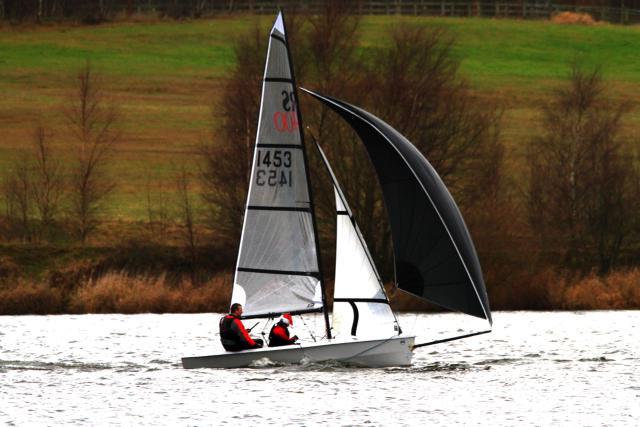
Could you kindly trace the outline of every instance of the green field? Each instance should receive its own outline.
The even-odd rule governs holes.
[[[132,220],[144,219],[146,214],[145,189],[148,181],[156,194],[173,193],[173,172],[183,164],[195,171],[197,167],[194,150],[203,139],[208,138],[217,119],[213,109],[225,77],[234,65],[232,42],[258,23],[267,31],[272,17],[237,16],[199,21],[143,23],[121,23],[97,26],[61,26],[0,29],[0,169],[4,170],[13,156],[29,142],[35,125],[40,122],[54,131],[54,143],[63,151],[66,146],[60,108],[73,92],[75,73],[88,59],[102,76],[103,85],[121,106],[124,118],[122,142],[118,146],[113,170],[119,185],[111,201],[109,214],[113,219]],[[640,28],[608,25],[580,26],[554,24],[549,22],[479,19],[390,17],[364,17],[360,28],[363,54],[389,43],[386,30],[409,23],[447,29],[456,41],[454,52],[461,62],[461,73],[482,96],[498,97],[505,107],[503,139],[508,148],[511,167],[523,163],[520,148],[536,130],[536,107],[567,75],[571,61],[578,59],[587,63],[604,65],[604,78],[610,82],[614,95],[634,100],[640,97]],[[640,112],[634,111],[627,123],[628,134],[640,131]]]

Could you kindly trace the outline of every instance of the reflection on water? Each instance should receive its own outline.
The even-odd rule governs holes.
[[[249,425],[374,424],[413,425],[417,424],[534,425],[637,425],[640,418],[640,341],[638,337],[640,311],[617,312],[558,313],[530,312],[496,312],[493,334],[417,349],[412,367],[404,368],[365,369],[335,362],[283,365],[260,359],[251,368],[231,370],[182,370],[180,357],[209,354],[220,350],[215,333],[217,315],[145,315],[25,316],[3,317],[0,335],[0,385],[2,392],[0,424],[200,425]],[[416,342],[424,342],[474,330],[467,317],[454,314],[427,315],[403,314],[400,320],[406,332],[418,335]]]

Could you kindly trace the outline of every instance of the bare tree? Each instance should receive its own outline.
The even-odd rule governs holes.
[[[549,248],[562,254],[565,264],[586,269],[596,264],[600,273],[606,273],[617,258],[625,237],[631,234],[637,225],[634,219],[638,210],[637,193],[638,172],[631,161],[620,134],[623,117],[629,110],[628,102],[616,102],[607,96],[599,67],[589,72],[577,62],[573,67],[568,84],[556,90],[552,98],[542,109],[543,134],[530,143],[530,177],[528,197],[530,224]]]
[[[195,229],[194,212],[191,197],[190,182],[188,174],[183,165],[176,178],[178,197],[178,202],[183,228],[183,237],[187,247],[191,264],[191,280],[194,285],[196,282],[195,272],[197,257],[197,238]]]
[[[76,158],[71,167],[71,218],[78,237],[84,243],[97,226],[99,212],[105,199],[114,189],[114,183],[107,173],[111,153],[115,144],[120,138],[120,134],[116,127],[119,118],[113,103],[108,101],[102,91],[89,63],[87,63],[77,74],[77,92],[65,111],[67,126],[76,145]]]
[[[27,153],[21,153],[11,166],[8,172],[4,175],[3,184],[3,189],[5,200],[6,216],[12,222],[12,227],[18,236],[24,240],[30,240],[31,236],[30,221],[30,217],[32,209],[32,199],[31,195],[32,185],[32,165],[28,157]]]
[[[34,160],[32,194],[39,222],[39,233],[40,237],[50,229],[59,210],[61,198],[63,194],[64,186],[64,173],[61,161],[54,156],[48,137],[43,127],[39,126],[35,131],[34,140]]]
[[[147,176],[145,185],[146,193],[148,228],[151,238],[156,240],[161,241],[166,237],[167,227],[169,221],[168,204],[165,195],[156,196],[154,199],[151,183],[151,178]],[[160,188],[161,192],[165,188]]]

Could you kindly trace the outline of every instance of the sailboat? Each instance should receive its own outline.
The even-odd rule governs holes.
[[[284,363],[318,362],[332,360],[370,367],[410,366],[415,348],[489,332],[488,330],[416,345],[414,335],[404,334],[392,309],[380,276],[344,194],[319,144],[314,141],[334,186],[337,224],[335,280],[332,319],[327,306],[305,142],[303,137],[301,116],[283,16],[280,11],[271,30],[263,82],[260,112],[250,183],[234,279],[231,303],[241,303],[244,307],[243,319],[274,319],[285,313],[301,316],[310,313],[321,313],[324,321],[325,337],[283,347],[265,348],[182,358],[183,368],[230,368],[250,366],[261,360]],[[491,325],[492,319],[479,261],[469,233],[455,202],[437,173],[420,152],[405,138],[388,124],[364,110],[340,100],[302,89],[338,113],[358,134],[368,153],[380,182],[391,226],[397,287],[442,307],[485,319]]]

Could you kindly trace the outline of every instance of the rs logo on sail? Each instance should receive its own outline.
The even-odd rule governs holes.
[[[298,129],[298,121],[296,104],[294,92],[283,90],[281,93],[283,98],[282,101],[282,106],[284,110],[275,112],[273,116],[273,122],[275,127],[278,132],[292,132]]]

